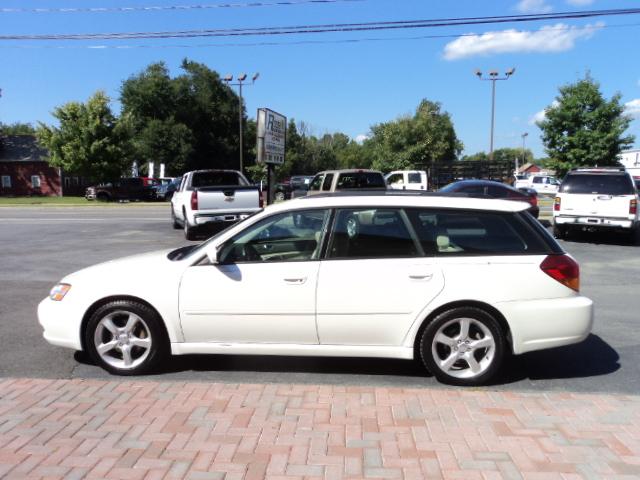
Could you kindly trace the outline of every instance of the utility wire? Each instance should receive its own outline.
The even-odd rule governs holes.
[[[64,13],[118,13],[141,12],[178,11],[220,9],[239,8],[248,8],[278,6],[294,6],[308,4],[324,4],[347,3],[362,2],[367,0],[278,0],[276,1],[259,1],[247,3],[196,4],[192,5],[141,6],[123,7],[108,7],[54,8],[0,8],[0,14],[24,13],[39,14]]]
[[[471,37],[481,36],[487,33],[494,35],[510,35],[513,31],[499,31],[497,32],[489,32],[458,34],[426,35],[398,37],[371,37],[347,39],[323,40],[305,40],[286,42],[262,42],[186,44],[168,44],[160,45],[156,44],[118,45],[52,45],[48,44],[40,45],[0,45],[0,49],[94,49],[98,50],[105,49],[161,49],[182,48],[241,47],[317,45],[332,44],[350,44],[370,42],[405,41],[411,41],[433,39],[441,39]],[[545,31],[571,31],[608,29],[612,28],[639,27],[640,23],[607,25],[599,24],[579,27],[550,27]],[[535,33],[540,30],[518,30],[518,33]]]
[[[410,29],[494,24],[527,22],[548,20],[579,19],[608,16],[635,15],[640,13],[640,8],[633,9],[619,9],[567,12],[552,14],[454,18],[446,19],[391,21],[356,23],[288,26],[253,28],[212,29],[176,31],[141,32],[95,33],[69,34],[48,34],[20,35],[10,34],[0,35],[0,41],[13,40],[37,40],[41,41],[58,40],[97,40],[150,39],[217,37],[255,36],[306,34],[340,32],[353,32]]]

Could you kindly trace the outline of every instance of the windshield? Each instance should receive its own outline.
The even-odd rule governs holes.
[[[236,186],[240,185],[242,186],[247,185],[243,180],[238,173],[234,172],[216,171],[205,171],[203,172],[194,172],[192,179],[192,187],[196,188],[198,187],[221,186]]]
[[[571,174],[567,175],[560,188],[561,193],[584,194],[619,195],[628,195],[635,194],[635,188],[629,176],[625,174],[613,174],[603,173],[601,174]]]

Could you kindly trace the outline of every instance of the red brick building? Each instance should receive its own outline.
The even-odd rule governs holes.
[[[48,151],[39,147],[34,136],[26,135],[12,135],[0,138],[0,196],[23,196],[27,195],[60,196],[62,192],[60,171],[56,168],[51,167],[46,160]]]

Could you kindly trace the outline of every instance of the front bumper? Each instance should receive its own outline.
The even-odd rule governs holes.
[[[593,324],[593,302],[588,298],[578,295],[564,298],[510,302],[503,302],[496,305],[507,320],[511,333],[513,344],[513,350],[515,354],[567,345],[583,341],[590,334]]]
[[[80,335],[80,331],[82,314],[74,310],[69,302],[65,303],[67,299],[60,301],[54,301],[47,297],[39,304],[37,313],[39,323],[44,328],[43,336],[47,342],[53,345],[60,346],[77,350],[82,350]]]
[[[613,228],[630,229],[634,227],[634,220],[626,218],[591,216],[556,215],[553,222],[557,225],[576,226],[584,226],[598,228]]]

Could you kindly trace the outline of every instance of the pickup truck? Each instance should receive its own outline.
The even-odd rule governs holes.
[[[358,169],[345,169],[343,170],[331,170],[318,173],[310,182],[308,193],[309,196],[317,194],[332,193],[343,191],[362,190],[386,190],[387,186],[382,173],[374,170]]]
[[[186,240],[194,240],[199,232],[206,228],[224,227],[243,219],[256,212],[262,208],[262,198],[258,186],[251,185],[241,172],[232,170],[201,170],[185,173],[182,178],[179,186],[171,198],[171,217],[174,229],[183,228]]]
[[[144,201],[153,200],[155,196],[153,187],[159,184],[157,180],[147,177],[133,177],[129,178],[121,178],[110,182],[88,187],[85,193],[86,200],[111,201],[122,201],[137,200]]]
[[[386,175],[385,179],[390,189],[399,190],[419,190],[426,191],[428,186],[427,178],[427,174],[425,171],[411,170],[403,170],[401,171],[393,171]]]
[[[539,194],[545,194],[554,195],[557,193],[560,183],[555,177],[544,174],[534,174],[524,179],[517,179],[513,186],[518,189],[523,188],[532,188]]]

